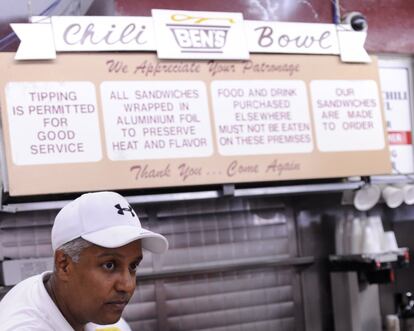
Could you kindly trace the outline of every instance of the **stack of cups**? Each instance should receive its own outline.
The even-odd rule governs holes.
[[[357,218],[351,219],[342,219],[336,224],[335,237],[336,255],[345,255],[362,254],[362,247],[364,232],[364,222]]]
[[[335,254],[338,255],[344,255],[346,254],[346,250],[344,242],[345,234],[345,229],[346,221],[345,219],[341,219],[336,223],[335,232]]]
[[[398,250],[398,245],[396,240],[395,233],[392,231],[387,231],[386,233],[385,231],[382,238],[381,247],[384,252],[394,252]]]
[[[382,249],[381,246],[381,242],[383,234],[384,233],[382,223],[380,217],[376,216],[371,216],[366,219],[364,228],[362,245],[361,250],[362,253],[370,254],[374,254],[381,253]]]
[[[350,249],[350,254],[361,254],[362,241],[363,237],[363,224],[359,218],[354,218],[352,221],[351,231],[349,247]]]
[[[384,232],[382,222],[380,216],[371,216],[366,219],[355,218],[347,220],[342,219],[337,222],[335,232],[335,247],[337,255],[375,254],[386,252],[392,252],[398,250],[398,247],[394,232],[390,231]]]

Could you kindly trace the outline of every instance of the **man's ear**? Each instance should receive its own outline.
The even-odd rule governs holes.
[[[71,258],[61,250],[57,250],[55,253],[54,259],[55,265],[55,273],[59,279],[63,280],[64,281],[68,279],[71,273],[73,266],[73,262]]]

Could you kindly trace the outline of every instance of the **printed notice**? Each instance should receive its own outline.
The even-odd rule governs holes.
[[[248,155],[286,153],[310,153],[313,149],[312,131],[310,122],[306,89],[304,82],[295,80],[284,81],[278,80],[223,80],[211,82],[213,106],[216,126],[217,139],[220,155]]]
[[[211,130],[208,109],[208,102],[205,84],[200,81],[106,81],[101,83],[101,90],[108,155],[111,160],[130,160],[203,157],[211,155],[213,150],[211,138]]]
[[[315,126],[318,148],[323,152],[346,151],[375,150],[383,149],[385,145],[380,103],[379,98],[377,85],[375,81],[367,80],[315,80],[310,83]]]
[[[391,155],[391,160],[394,173],[413,173],[414,169],[413,158],[414,160],[412,141],[412,134],[410,104],[409,69],[410,63],[408,66],[403,63],[398,67],[385,67],[379,69],[383,97],[385,114],[387,125],[389,147]]]
[[[96,102],[95,86],[90,82],[82,81],[72,81],[70,82],[9,82],[5,88],[12,157],[15,164],[20,165],[52,164],[90,162],[101,160],[101,149],[99,125]]]

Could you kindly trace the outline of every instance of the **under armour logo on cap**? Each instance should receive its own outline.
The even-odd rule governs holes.
[[[127,205],[129,206],[126,208],[121,207],[121,205],[120,204],[116,204],[114,207],[119,210],[116,212],[121,215],[125,215],[124,212],[130,212],[132,217],[135,217],[135,215],[131,206]]]

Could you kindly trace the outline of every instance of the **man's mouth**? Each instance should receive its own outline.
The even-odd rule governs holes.
[[[128,300],[116,300],[112,301],[106,302],[106,305],[110,307],[115,310],[123,310],[127,304],[128,302]]]

